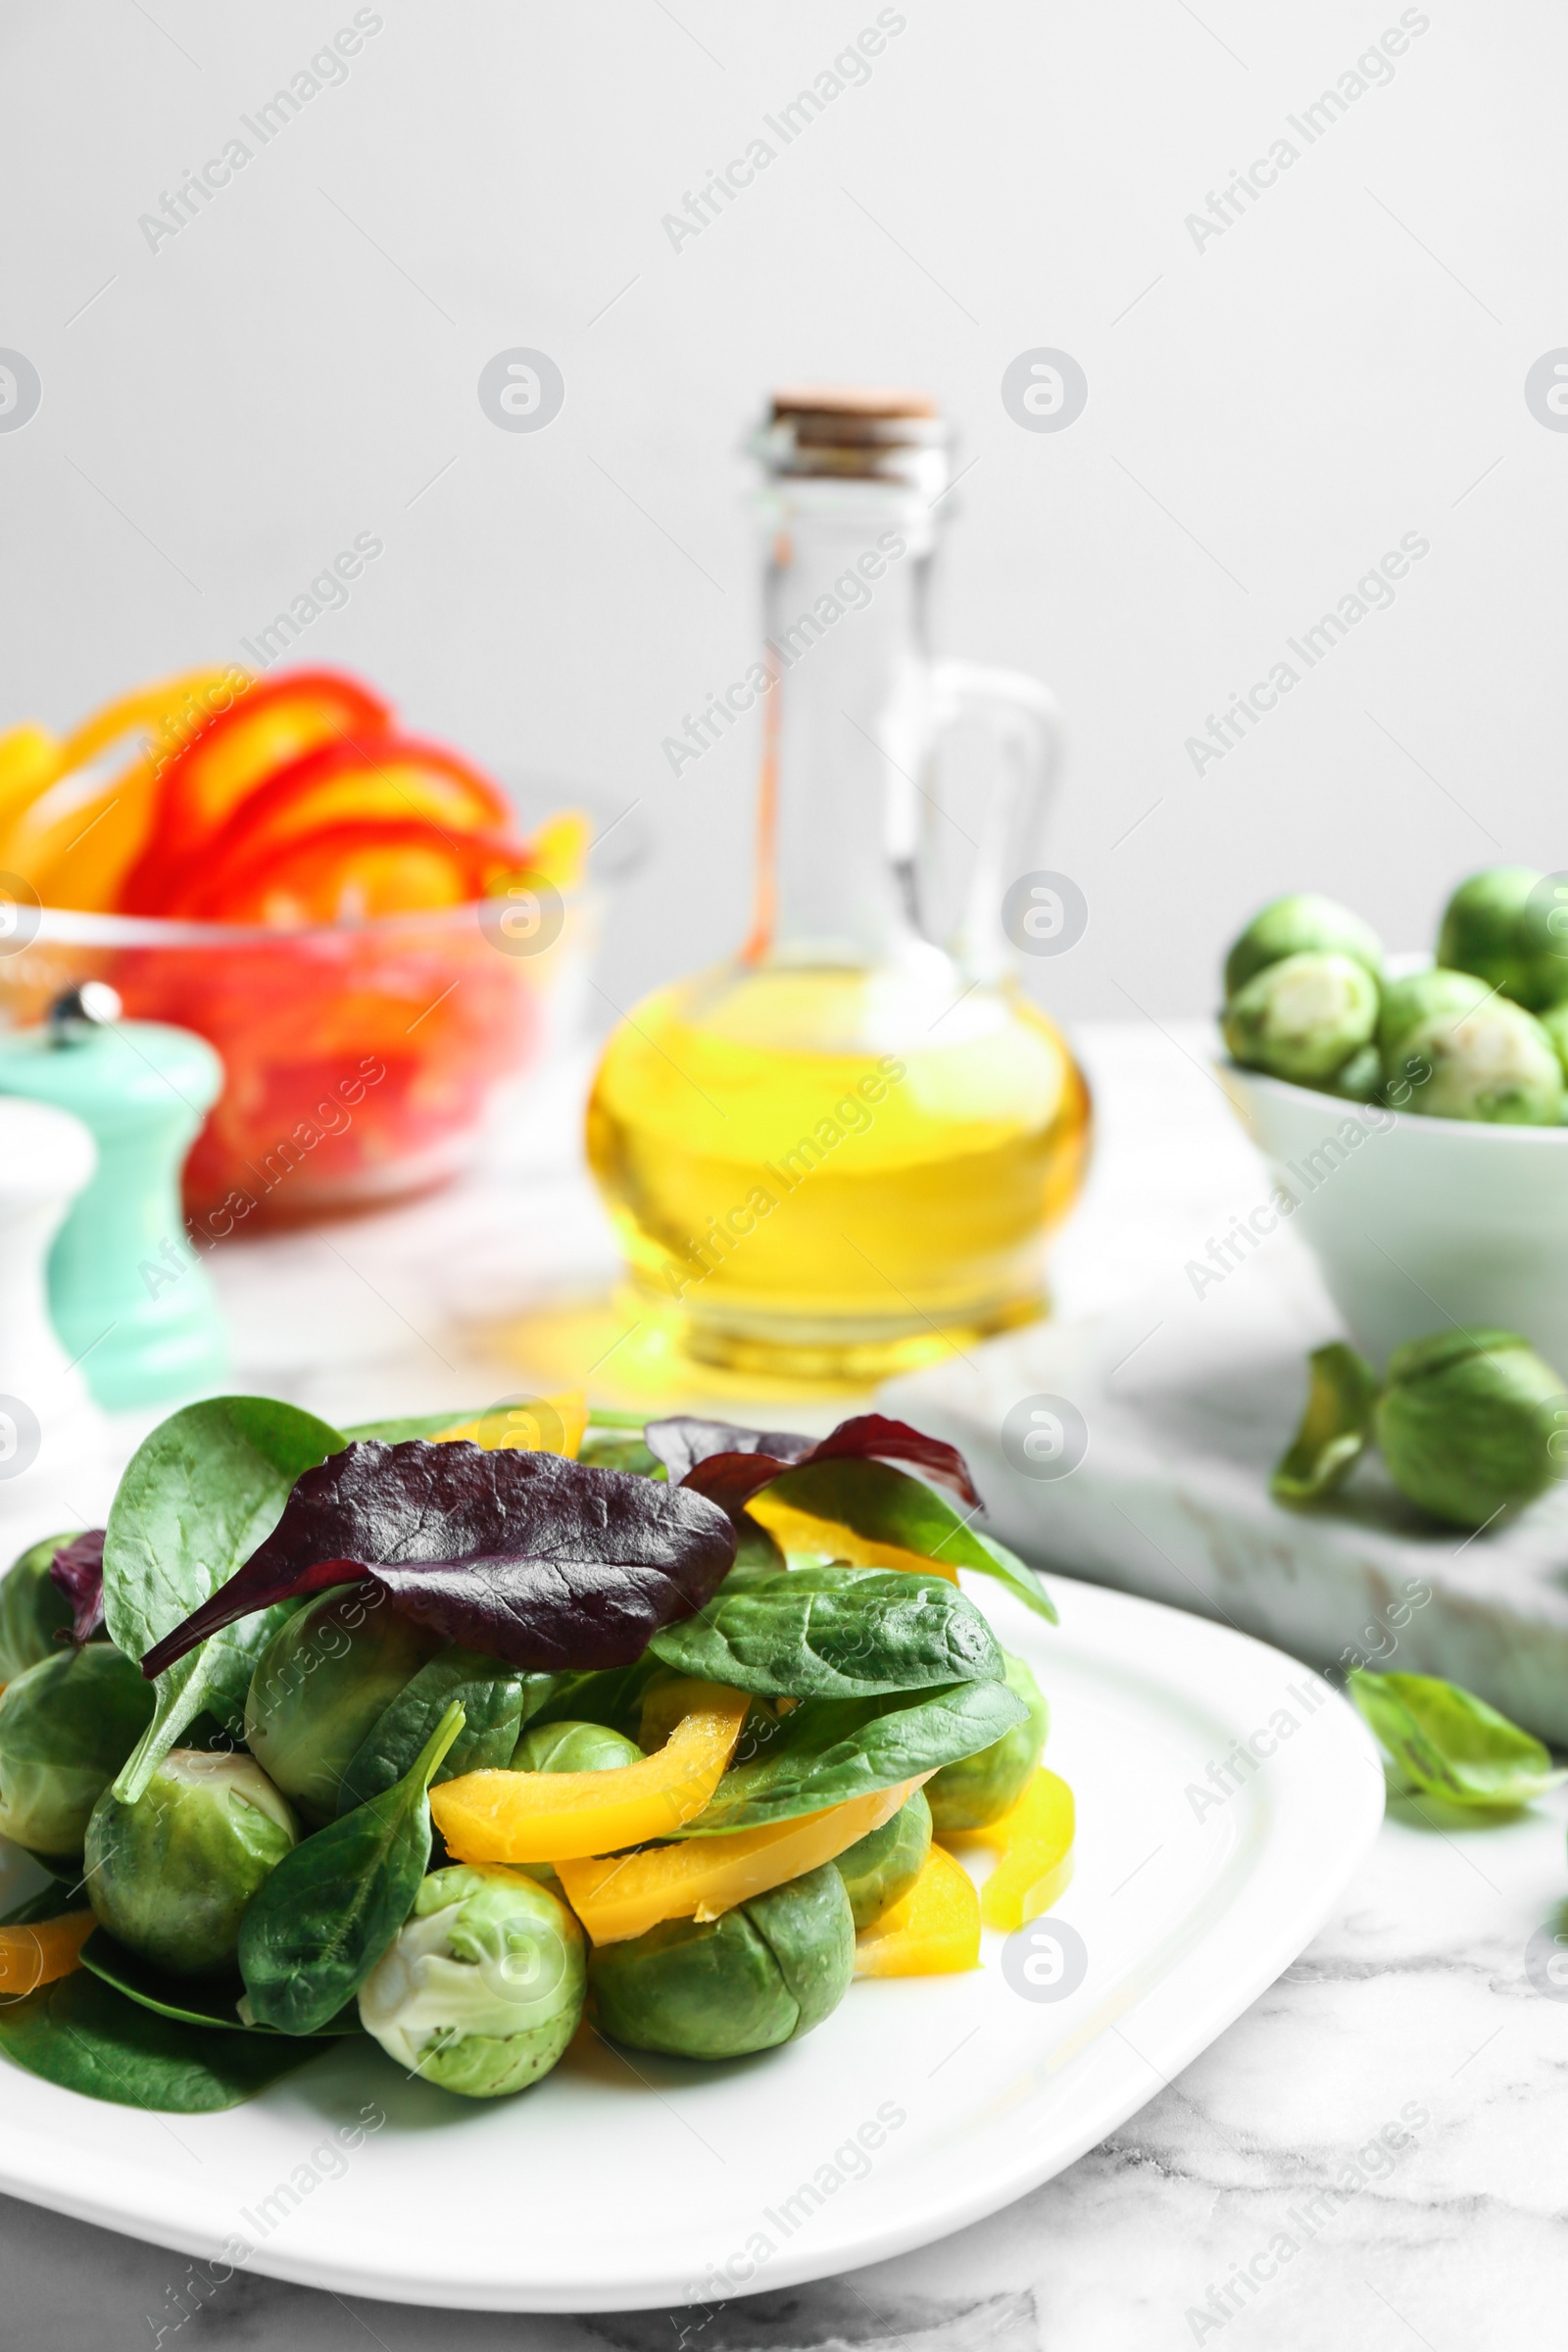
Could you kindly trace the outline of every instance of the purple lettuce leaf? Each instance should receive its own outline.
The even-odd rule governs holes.
[[[836,1459],[871,1459],[911,1465],[975,1508],[981,1504],[962,1454],[954,1446],[913,1430],[909,1425],[878,1414],[864,1414],[843,1421],[821,1442],[789,1433],[763,1432],[684,1415],[648,1423],[644,1443],[665,1466],[672,1486],[708,1496],[734,1517],[753,1496],[786,1470]]]
[[[659,1628],[693,1614],[710,1598],[735,1557],[735,1531],[723,1511],[699,1494],[544,1452],[481,1448],[472,1443],[354,1442],[296,1481],[277,1526],[233,1577],[145,1655],[142,1672],[153,1678],[213,1632],[262,1608],[342,1584],[368,1581],[382,1588],[397,1610],[452,1640],[529,1671],[611,1668],[634,1662]]]
[[[69,1640],[78,1646],[90,1642],[104,1630],[103,1568],[105,1529],[87,1530],[57,1549],[49,1570],[49,1579],[71,1603],[74,1616]]]

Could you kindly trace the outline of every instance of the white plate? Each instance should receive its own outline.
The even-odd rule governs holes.
[[[1082,1939],[1087,1973],[1066,1998],[1032,1998],[1008,1982],[1005,1939],[987,1935],[984,1969],[966,1976],[858,1984],[821,2029],[783,2050],[714,2067],[663,2060],[589,2040],[538,2088],[515,2100],[471,2105],[405,2077],[375,2049],[343,2045],[248,2105],[215,2117],[157,2117],[65,2093],[0,2061],[0,2187],[28,2200],[207,2259],[220,2260],[310,2285],[428,2305],[537,2311],[650,2308],[781,2287],[898,2254],[986,2216],[1060,2171],[1142,2106],[1280,1975],[1329,1914],[1381,1821],[1384,1784],[1371,1739],[1348,1704],[1283,1653],[1192,1615],[1054,1577],[1059,1632],[966,1578],[1007,1644],[1028,1656],[1053,1701],[1050,1760],[1078,1795],[1077,1874],[1054,1916]]]

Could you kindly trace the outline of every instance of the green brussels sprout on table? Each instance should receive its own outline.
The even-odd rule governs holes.
[[[1316,894],[1297,893],[1278,898],[1255,915],[1232,946],[1223,970],[1226,999],[1234,998],[1264,968],[1301,954],[1327,954],[1355,960],[1376,980],[1382,975],[1384,956],[1381,943],[1368,924],[1348,909]]]
[[[564,1903],[518,1868],[456,1865],[423,1878],[410,1917],[360,1989],[361,2022],[397,2063],[445,2088],[468,2097],[493,2097],[520,2090],[550,2072],[567,2046],[583,2013],[586,1979],[583,1930]]]
[[[344,1775],[368,1733],[416,1673],[445,1646],[442,1639],[390,1608],[377,1592],[353,1585],[328,1591],[285,1621],[258,1659],[246,1703],[245,1741],[272,1783],[314,1828],[323,1826],[337,1814]]]
[[[893,1817],[836,1857],[834,1864],[845,1884],[857,1935],[872,1926],[914,1886],[930,1850],[933,1829],[930,1803],[923,1788],[916,1789]]]
[[[924,1787],[936,1833],[977,1830],[997,1821],[1017,1802],[1040,1761],[1049,1732],[1049,1706],[1030,1668],[1021,1658],[1004,1652],[1005,1684],[1027,1706],[1029,1714],[990,1746],[940,1769]]]
[[[1277,1501],[1298,1508],[1320,1499],[1340,1484],[1368,1443],[1376,1440],[1395,1484],[1405,1496],[1438,1520],[1476,1531],[1490,1524],[1505,1506],[1527,1504],[1568,1470],[1568,1394],[1560,1377],[1515,1332],[1453,1329],[1395,1348],[1383,1383],[1354,1351],[1340,1342],[1312,1353],[1310,1394],[1299,1431],[1273,1474],[1271,1492]]]
[[[85,1839],[85,1873],[89,1901],[100,1924],[122,1943],[171,1975],[195,1977],[228,1972],[235,1964],[241,1919],[260,1886],[298,1840],[293,1811],[252,1757],[176,1748],[166,1756],[143,1793],[127,1804],[107,1788],[93,1810]]]
[[[688,2058],[726,2059],[773,2047],[809,2032],[836,2008],[849,1988],[855,1966],[855,1921],[844,1878],[831,1862],[704,1923],[688,1918],[666,1921],[637,1937],[596,1947],[589,1956],[588,1975],[598,2022],[607,2034],[631,2046]]]
[[[1313,951],[1295,954],[1262,968],[1230,999],[1222,1021],[1226,1042],[1237,1062],[1298,1084],[1327,1085],[1368,1047],[1378,1026],[1379,991],[1377,980],[1363,962],[1338,953]]]
[[[1385,994],[1379,1038],[1390,1101],[1424,1115],[1501,1123],[1543,1125],[1559,1123],[1563,1107],[1563,1068],[1551,1037],[1533,1015],[1472,974],[1436,968],[1394,983]]]
[[[74,1540],[71,1531],[45,1539],[20,1554],[0,1582],[0,1685],[9,1684],[30,1667],[57,1653],[71,1632],[74,1614],[69,1598],[49,1578],[57,1549]]]
[[[135,1747],[154,1711],[154,1690],[134,1663],[105,1642],[62,1650],[24,1671],[0,1693],[0,1833],[41,1857],[74,1864],[80,1859],[91,1812]]]
[[[1392,1475],[1401,1491],[1433,1516],[1465,1528],[1483,1527],[1506,1505],[1529,1502],[1568,1469],[1568,1398],[1561,1379],[1519,1335],[1502,1331],[1453,1331],[1415,1341],[1395,1350],[1374,1415],[1374,1432]]]

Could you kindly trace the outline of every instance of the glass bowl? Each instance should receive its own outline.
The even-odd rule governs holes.
[[[205,1036],[222,1056],[227,1081],[185,1164],[186,1207],[205,1233],[220,1239],[240,1226],[302,1220],[381,1203],[442,1183],[470,1157],[494,1089],[538,1065],[563,1034],[581,1023],[598,908],[593,889],[564,895],[547,885],[500,901],[287,930],[41,909],[26,938],[0,957],[0,1022],[19,1027],[39,1021],[57,996],[92,978],[118,990],[127,1018],[170,1022]]]

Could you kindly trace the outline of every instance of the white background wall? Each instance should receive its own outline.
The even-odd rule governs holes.
[[[225,141],[355,14],[351,0],[15,0],[0,15],[0,333],[42,376],[39,413],[0,441],[0,718],[70,719],[140,675],[230,656],[361,530],[386,551],[300,649],[380,680],[413,723],[501,767],[580,775],[654,821],[655,858],[617,906],[604,982],[617,1003],[738,939],[749,873],[753,744],[732,740],[672,781],[660,739],[754,656],[757,564],[741,437],[772,382],[808,377],[927,384],[959,425],[966,464],[938,612],[946,649],[1038,671],[1066,704],[1074,754],[1046,858],[1081,882],[1093,913],[1083,944],[1033,976],[1068,1015],[1205,1007],[1222,941],[1258,900],[1291,885],[1335,891],[1406,945],[1427,938],[1451,878],[1497,856],[1563,865],[1563,518],[1568,441],[1526,410],[1526,368],[1567,338],[1568,17],[1540,0],[1422,6],[1430,27],[1311,149],[1286,125],[1400,17],[1396,0],[1332,0],[1300,12],[1222,0],[961,6],[900,0],[906,29],[720,220],[674,252],[661,220],[877,16],[875,1],[610,0],[584,7],[377,0],[383,28],[193,222],[151,252],[137,219]],[[1241,747],[1198,776],[1184,742],[1408,531],[1432,552]],[[565,408],[544,432],[504,434],[479,410],[478,370],[507,345],[542,347],[564,372]],[[1089,408],[1066,432],[1025,433],[999,398],[1007,362],[1034,345],[1064,347],[1088,371]],[[1303,152],[1250,213],[1199,250],[1184,219],[1283,134]]]

